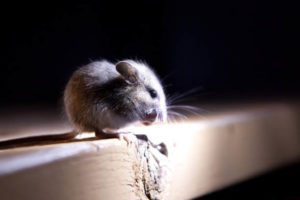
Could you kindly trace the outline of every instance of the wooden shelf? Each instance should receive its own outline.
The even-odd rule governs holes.
[[[163,141],[167,144],[169,152],[169,158],[167,159],[143,142],[140,146],[130,145],[128,146],[126,142],[115,139],[87,141],[10,149],[0,151],[0,193],[1,199],[33,199],[113,199],[164,199],[177,200],[194,198],[217,190],[264,173],[290,164],[300,160],[300,110],[296,103],[273,103],[249,106],[243,106],[200,118],[195,117],[188,121],[175,124],[157,125],[134,131],[146,134],[155,142]],[[151,156],[154,151],[155,156]]]

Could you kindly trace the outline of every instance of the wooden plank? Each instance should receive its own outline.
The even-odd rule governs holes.
[[[158,154],[150,157],[146,147],[127,146],[125,142],[116,140],[88,141],[72,143],[20,148],[0,151],[0,193],[1,199],[156,199],[162,199],[167,195],[166,199],[177,200],[194,198],[239,182],[300,160],[300,114],[297,104],[275,103],[236,109],[230,109],[230,111],[175,124],[150,126],[145,128],[135,128],[133,132],[147,134],[151,140],[158,143],[162,141],[167,144],[169,152],[169,160]],[[158,185],[145,184],[145,177],[154,177],[159,181]],[[145,153],[152,159],[151,164],[143,162]],[[145,186],[152,189],[152,196],[146,191]],[[156,171],[152,175],[151,171]]]
[[[174,155],[172,166],[174,166],[172,175],[171,190],[169,199],[188,199],[203,195],[229,186],[259,175],[274,169],[296,162],[300,160],[300,146],[299,109],[290,105],[275,104],[270,106],[265,106],[258,108],[252,108],[246,111],[225,114],[202,122],[196,121],[192,122],[190,127],[194,126],[194,130],[186,128],[184,139],[180,136],[175,136],[176,146],[172,152]]]
[[[139,145],[139,149],[133,144],[128,146],[126,142],[115,139],[110,140],[82,142],[31,147],[0,151],[0,193],[1,199],[28,199],[32,200],[37,199],[87,199],[91,200],[96,199],[150,199],[161,198],[161,189],[159,185],[153,182],[158,180],[156,174],[148,171],[148,163],[152,163],[154,171],[156,170],[155,162],[150,155],[146,155],[145,159],[142,157],[149,148],[146,143]]]

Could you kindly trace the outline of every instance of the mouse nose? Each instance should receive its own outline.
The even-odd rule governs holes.
[[[151,109],[147,111],[146,110],[144,119],[146,122],[150,122],[151,123],[155,121],[158,115],[157,111],[155,110],[157,109]]]

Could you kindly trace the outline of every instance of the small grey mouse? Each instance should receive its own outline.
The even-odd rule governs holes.
[[[135,123],[141,123],[147,125],[151,124],[156,121],[166,122],[167,118],[167,114],[166,97],[161,83],[159,79],[152,69],[144,63],[132,60],[123,60],[115,64],[104,60],[93,62],[80,68],[73,73],[65,88],[64,95],[64,108],[68,118],[74,128],[73,132],[63,134],[55,135],[37,136],[25,138],[21,138],[0,142],[0,148],[21,146],[25,146],[38,143],[48,143],[73,139],[81,132],[95,132],[96,136],[100,138],[116,137],[120,133],[120,129]]]
[[[67,84],[64,94],[64,103],[67,116],[77,132],[88,132],[95,131],[96,134],[101,136],[106,133],[118,133],[119,129],[131,124],[138,122],[148,125],[156,121],[166,121],[167,115],[166,98],[161,84],[158,78],[152,70],[144,63],[131,60],[126,60],[113,64],[104,60],[103,61],[93,62],[75,71]]]

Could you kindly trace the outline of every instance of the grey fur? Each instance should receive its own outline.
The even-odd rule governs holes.
[[[120,61],[122,65],[126,64],[125,70],[123,65],[119,70],[120,74],[116,69],[117,64],[113,64],[105,60],[94,62],[80,68],[73,73],[65,89],[64,98],[65,111],[70,121],[78,132],[90,131],[101,132],[104,128],[115,129],[119,129],[136,122],[143,122],[145,113],[149,112],[149,110],[154,109],[158,112],[157,120],[165,121],[167,117],[166,98],[163,89],[159,80],[155,74],[146,64],[131,60]],[[157,97],[153,98],[149,93],[149,89],[154,89],[157,93]],[[126,66],[135,68],[127,73],[134,71],[136,73],[127,74]],[[131,81],[136,79],[138,81]]]

